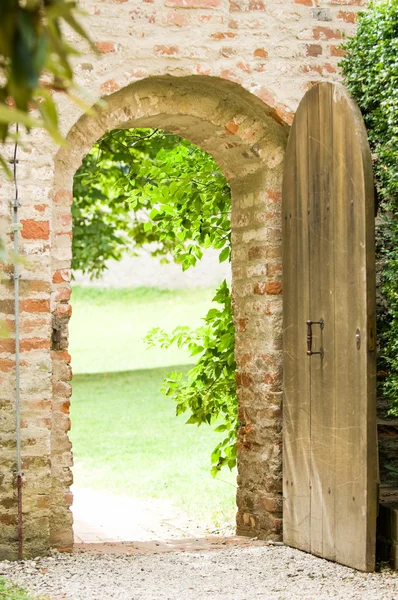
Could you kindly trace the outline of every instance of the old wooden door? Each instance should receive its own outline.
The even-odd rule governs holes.
[[[295,117],[287,147],[283,191],[284,411],[284,468],[283,485],[284,507],[284,542],[289,545],[361,570],[374,570],[377,502],[377,466],[375,388],[375,292],[373,183],[371,158],[364,125],[358,108],[341,84],[321,83],[311,88],[303,98]]]

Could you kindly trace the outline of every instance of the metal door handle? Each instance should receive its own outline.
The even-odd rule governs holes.
[[[314,321],[308,320],[306,321],[307,327],[307,355],[310,356],[318,354],[323,358],[324,354],[324,352],[323,348],[319,349],[321,350],[317,352],[312,351],[312,342],[313,338],[312,331],[312,325],[319,325],[321,330],[325,329],[324,328],[324,319],[322,318],[318,321]]]

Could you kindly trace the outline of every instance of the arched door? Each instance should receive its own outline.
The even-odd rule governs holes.
[[[375,297],[374,212],[372,163],[364,125],[358,108],[342,85],[322,83],[311,88],[303,98],[294,119],[286,153],[283,190],[283,270],[284,326],[284,540],[286,544],[361,570],[374,570],[377,503],[377,457],[375,371]]]

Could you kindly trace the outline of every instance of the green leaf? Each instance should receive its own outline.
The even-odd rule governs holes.
[[[40,124],[37,120],[31,117],[24,112],[17,109],[8,107],[0,104],[0,122],[11,124],[14,123],[18,123],[23,125],[29,129],[36,126],[39,126]]]
[[[219,262],[221,263],[229,259],[230,255],[230,249],[227,245],[221,252],[219,256]]]

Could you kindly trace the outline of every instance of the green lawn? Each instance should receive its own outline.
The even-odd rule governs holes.
[[[159,324],[170,330],[178,324],[199,325],[211,302],[214,290],[176,291],[146,290],[118,290],[106,291],[75,288],[73,294],[73,317],[71,321],[71,352],[74,371],[71,412],[72,424],[71,436],[75,459],[74,477],[77,485],[140,497],[164,498],[172,501],[197,520],[217,526],[234,519],[236,474],[227,471],[214,480],[210,474],[210,452],[220,438],[210,427],[185,425],[185,416],[176,417],[174,403],[159,392],[165,372],[175,369],[188,370],[191,359],[182,351],[154,349],[147,350],[140,340],[150,328]]]
[[[199,326],[209,307],[214,293],[214,289],[182,290],[160,290],[152,288],[120,289],[101,290],[103,289],[73,287],[72,300],[73,314],[70,324],[70,333],[73,373],[95,373],[127,371],[150,368],[166,367],[177,364],[186,364],[192,362],[185,351],[173,348],[168,350],[157,348],[148,349],[142,339],[152,327],[162,327],[169,332],[179,325]]]

